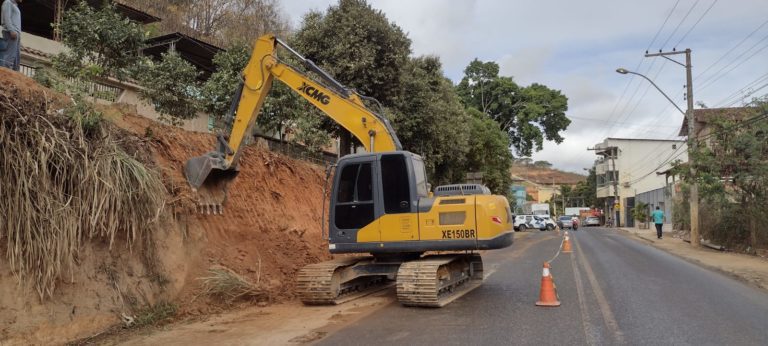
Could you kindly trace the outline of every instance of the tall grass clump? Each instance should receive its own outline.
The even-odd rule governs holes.
[[[51,91],[38,87],[21,87],[10,83],[0,88],[0,113],[0,212],[0,242],[5,242],[6,257],[14,273],[22,283],[33,285],[42,300],[51,296],[59,279],[65,271],[72,273],[75,257],[84,242],[90,239],[100,239],[112,246],[116,239],[122,238],[128,248],[154,225],[163,207],[165,193],[160,177],[121,149],[117,132],[102,121],[100,115],[80,99],[65,107],[60,96],[51,97]]]

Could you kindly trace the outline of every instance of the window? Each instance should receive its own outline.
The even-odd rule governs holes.
[[[372,178],[371,165],[370,163],[366,163],[361,165],[357,180],[357,185],[356,189],[357,193],[356,201],[372,201],[373,199]]]
[[[422,160],[418,159],[413,159],[413,166],[417,191],[417,197],[428,197],[428,192],[426,176],[424,165]]]
[[[353,165],[348,165],[343,168],[339,182],[339,186],[337,198],[337,202],[352,202],[354,198],[354,185],[357,174],[359,168],[359,164],[351,164]]]
[[[335,224],[338,229],[358,229],[367,225],[374,221],[374,215],[372,167],[372,163],[359,163],[347,165],[342,168],[341,175],[339,181],[337,196],[337,203],[335,209]]]
[[[380,160],[381,164],[381,172],[385,212],[389,214],[394,213],[405,213],[410,212],[410,189],[406,162],[404,155],[383,155]]]

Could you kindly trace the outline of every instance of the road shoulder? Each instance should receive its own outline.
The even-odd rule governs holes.
[[[633,238],[646,242],[654,247],[693,263],[722,273],[759,288],[768,291],[768,259],[762,257],[714,250],[704,247],[695,249],[688,243],[679,238],[674,237],[667,231],[662,239],[657,238],[654,229],[619,228],[623,232]]]

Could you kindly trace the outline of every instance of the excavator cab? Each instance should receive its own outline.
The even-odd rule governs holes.
[[[330,250],[344,252],[367,252],[366,249],[354,247],[358,240],[369,241],[396,240],[395,237],[404,240],[418,240],[418,230],[416,215],[420,198],[428,198],[428,190],[424,165],[421,156],[405,151],[369,153],[346,156],[339,161],[334,180],[330,211],[329,240],[331,244],[338,244],[338,248]],[[381,229],[381,220],[396,220],[396,234],[389,234]]]
[[[433,251],[498,249],[509,246],[512,242],[512,224],[510,208],[507,200],[503,196],[493,195],[487,187],[477,184],[455,184],[435,187],[435,195],[430,195],[423,158],[406,150],[385,152],[360,154],[344,156],[338,163],[330,201],[329,230],[329,250],[333,253],[370,253],[375,256],[394,253],[406,253],[413,254]]]

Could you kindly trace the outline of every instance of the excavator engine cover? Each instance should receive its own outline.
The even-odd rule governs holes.
[[[222,210],[222,205],[225,201],[227,196],[227,187],[236,177],[239,172],[239,166],[228,167],[224,158],[224,154],[216,150],[205,155],[192,158],[185,163],[184,172],[186,178],[191,187],[195,189],[199,197],[198,207],[201,212],[211,214],[220,214]]]

